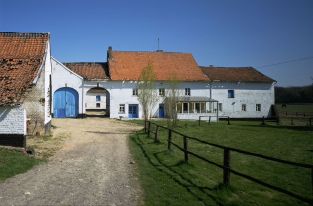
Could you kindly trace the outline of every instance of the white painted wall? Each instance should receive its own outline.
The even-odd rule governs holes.
[[[270,115],[270,108],[274,103],[274,84],[264,83],[234,83],[220,82],[216,82],[212,84],[212,98],[218,100],[222,105],[222,112],[219,112],[220,115],[224,115],[229,116],[232,118],[260,118],[264,116],[267,117]],[[233,89],[235,94],[235,98],[228,98],[228,90],[230,90]],[[256,111],[256,104],[261,104],[261,111]],[[242,104],[246,104],[247,111],[242,111]]]
[[[9,106],[1,106],[0,109],[0,134],[21,134],[26,135],[26,112],[24,108],[20,106],[11,107]]]
[[[141,110],[141,106],[138,100],[138,97],[132,95],[133,88],[137,88],[137,81],[124,81],[124,83],[121,81],[110,81],[108,83],[110,88],[109,90],[111,94],[111,98],[110,105],[111,105],[110,116],[112,118],[117,118],[121,117],[126,118],[128,117],[128,104],[139,104],[139,118],[143,118],[143,114]],[[209,88],[209,84],[205,82],[182,82],[177,86],[181,89],[180,93],[184,95],[185,88],[191,88],[191,96],[209,96],[210,92]],[[154,117],[158,117],[158,112],[159,104],[164,102],[164,97],[160,96],[158,101],[153,110]],[[157,81],[156,86],[156,92],[158,92],[159,88],[163,88],[167,89],[171,86],[166,82]],[[123,114],[119,113],[119,104],[125,104],[125,113]],[[186,115],[179,115],[179,118],[184,118],[189,119],[189,117],[187,118]],[[197,114],[198,116],[202,114]]]
[[[45,61],[45,70],[44,68],[45,74],[45,84],[44,88],[45,94],[45,106],[44,104],[45,118],[44,123],[45,125],[49,123],[51,120],[50,103],[50,98],[53,98],[51,97],[50,96],[50,84],[51,66],[51,56],[50,39],[47,43]]]
[[[79,114],[85,113],[85,109],[83,105],[83,98],[82,94],[84,93],[83,82],[83,78],[70,70],[61,63],[56,60],[55,58],[51,58],[52,72],[52,98],[53,98],[55,91],[61,88],[65,87],[69,87],[74,89],[78,92],[79,98]],[[52,113],[53,111],[53,101],[52,99]]]

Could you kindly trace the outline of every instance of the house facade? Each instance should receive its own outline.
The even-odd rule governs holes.
[[[49,133],[51,122],[51,117],[50,113],[51,107],[51,74],[50,37],[49,33],[29,33],[7,32],[0,32],[0,144],[4,145],[25,146],[25,137],[27,134],[44,133]]]
[[[274,87],[275,81],[252,68],[199,67],[191,54],[159,51],[153,52],[113,51],[110,46],[107,53],[107,62],[92,63],[88,62],[74,63],[62,63],[52,57],[53,107],[53,114],[55,118],[70,117],[84,117],[91,111],[97,111],[111,118],[125,119],[130,118],[143,118],[143,111],[138,99],[138,85],[141,73],[146,66],[151,65],[156,76],[155,92],[159,95],[152,110],[152,117],[159,118],[166,117],[165,101],[167,97],[166,93],[172,88],[174,81],[179,95],[176,106],[178,119],[197,119],[201,116],[211,116],[214,121],[220,116],[228,116],[232,118],[259,118],[271,116],[271,107],[274,103]],[[69,101],[69,96],[74,96]]]

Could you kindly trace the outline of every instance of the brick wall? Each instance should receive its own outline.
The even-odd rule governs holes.
[[[0,134],[20,134],[24,135],[25,131],[25,110],[21,107],[15,107],[3,106],[5,107],[0,107]]]

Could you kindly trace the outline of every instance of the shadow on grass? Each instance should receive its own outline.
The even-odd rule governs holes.
[[[168,151],[164,151],[153,153],[152,155],[148,152],[146,150],[143,146],[144,144],[140,138],[136,135],[142,135],[145,133],[137,133],[132,140],[141,150],[144,155],[144,156],[153,167],[157,170],[165,174],[171,179],[179,185],[185,188],[189,194],[190,193],[193,196],[199,201],[200,201],[205,205],[212,205],[207,203],[206,204],[206,200],[202,198],[200,194],[198,192],[191,190],[193,189],[197,189],[197,190],[202,192],[203,195],[205,195],[211,199],[218,205],[223,205],[223,202],[220,200],[215,196],[209,193],[208,192],[207,190],[211,191],[215,191],[228,189],[230,188],[223,188],[218,185],[212,188],[200,186],[194,183],[193,181],[182,174],[173,169],[173,167],[175,167],[183,165],[184,163],[180,161],[177,163],[173,165],[167,165],[163,163],[159,156],[160,154],[165,153]],[[153,156],[157,163],[153,163],[152,157]],[[189,172],[187,175],[192,176]],[[183,172],[187,173],[186,171]]]

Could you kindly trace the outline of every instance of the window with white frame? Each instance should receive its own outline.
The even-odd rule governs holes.
[[[134,96],[138,96],[138,89],[136,88],[134,88],[132,92],[132,93]]]
[[[246,112],[245,111],[247,110],[246,105],[247,104],[242,104],[242,111]]]
[[[256,111],[261,111],[261,104],[256,104]]]
[[[120,104],[119,107],[119,113],[120,113],[124,114],[125,112],[125,104]]]
[[[165,89],[163,88],[159,88],[159,96],[165,96]]]
[[[185,88],[185,96],[190,96],[191,95],[190,88]]]

